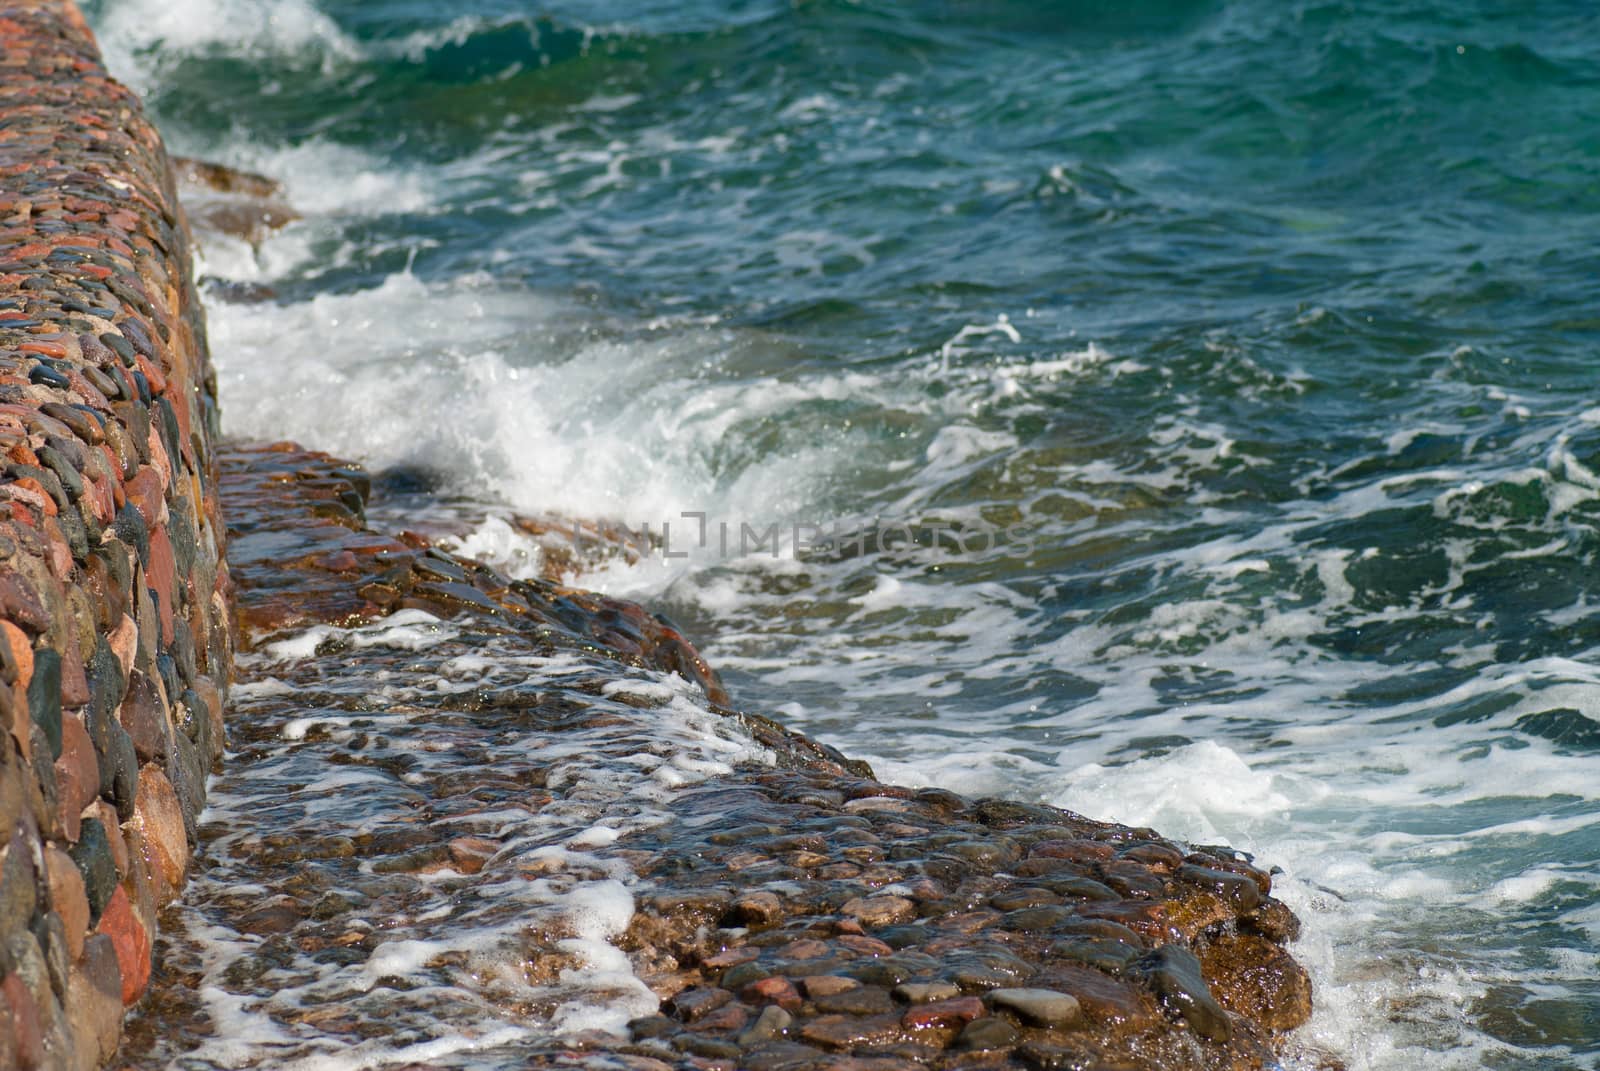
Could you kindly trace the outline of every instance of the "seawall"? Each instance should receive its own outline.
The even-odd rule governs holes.
[[[7,727],[0,767],[0,1067],[92,1068],[117,1049],[124,1008],[137,1002],[148,984],[157,914],[185,882],[209,769],[218,758],[230,659],[227,582],[212,444],[217,416],[201,312],[189,272],[188,238],[163,146],[133,93],[107,76],[86,24],[70,2],[35,1],[0,5],[0,449],[0,718]]]

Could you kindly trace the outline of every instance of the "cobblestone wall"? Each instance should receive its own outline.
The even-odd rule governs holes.
[[[148,985],[157,912],[184,883],[209,770],[220,754],[222,705],[230,666],[226,575],[212,446],[217,417],[201,312],[188,271],[188,240],[165,151],[132,92],[108,78],[82,16],[69,2],[0,2],[0,513],[0,721],[8,730],[0,744],[0,1067],[90,1068],[109,1058],[118,1045],[123,1011]]]

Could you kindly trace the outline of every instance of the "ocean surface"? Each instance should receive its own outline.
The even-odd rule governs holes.
[[[1592,4],[1409,0],[1074,3],[1033,0],[103,0],[86,5],[116,73],[139,88],[175,150],[275,176],[303,218],[256,245],[212,237],[202,255],[226,430],[237,437],[294,438],[392,474],[410,513],[477,517],[460,549],[530,573],[540,552],[506,519],[517,513],[618,521],[656,537],[643,562],[606,566],[584,582],[661,608],[697,639],[743,708],[771,713],[901,781],[1034,800],[1250,851],[1285,870],[1277,887],[1307,923],[1296,953],[1313,971],[1319,1008],[1302,1036],[1359,1069],[1600,1068],[1600,310],[1600,14]]]

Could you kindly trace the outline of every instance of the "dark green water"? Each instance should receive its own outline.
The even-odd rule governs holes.
[[[1600,196],[1600,14],[1591,5],[1458,3],[555,2],[103,0],[89,7],[117,71],[139,85],[176,148],[276,175],[306,218],[255,249],[216,238],[205,257],[211,276],[273,287],[268,305],[216,303],[210,315],[230,426],[443,475],[425,509],[465,496],[482,506],[601,515],[672,532],[687,555],[595,578],[663,606],[701,637],[743,704],[776,712],[903,779],[1023,796],[1249,848],[1287,868],[1322,1006],[1305,1039],[1341,1052],[1353,1068],[1600,1067],[1600,775],[1599,391],[1596,387]],[[779,523],[839,536],[832,546],[739,553],[739,533]],[[514,563],[528,549],[492,520],[469,548]]]

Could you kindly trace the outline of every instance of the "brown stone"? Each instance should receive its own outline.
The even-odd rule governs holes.
[[[148,579],[156,591],[164,593],[157,610],[162,645],[170,645],[173,638],[174,615],[171,595],[177,591],[174,556],[166,526],[151,530]]]
[[[17,666],[17,678],[15,682],[25,688],[31,680],[33,669],[33,652],[32,645],[24,631],[9,620],[0,620],[0,641],[5,643],[9,651],[10,661]]]
[[[153,764],[147,764],[140,768],[134,818],[130,824],[141,833],[152,870],[158,872],[170,888],[180,887],[187,867],[188,844],[179,800],[165,774]]]
[[[740,1003],[729,1003],[708,1013],[690,1025],[689,1029],[696,1032],[736,1033],[743,1030],[749,1020],[749,1011]]]
[[[861,988],[861,982],[853,978],[837,975],[817,975],[801,978],[800,983],[807,996],[814,999]]]
[[[888,926],[914,919],[917,913],[915,902],[905,897],[888,895],[851,899],[840,908],[840,913],[856,918],[863,926],[872,927]]]
[[[877,987],[865,987],[816,998],[815,1004],[819,1012],[855,1015],[884,1015],[894,1010],[894,1003],[887,991]]]
[[[1126,982],[1090,968],[1060,966],[1052,968],[1033,979],[1034,985],[1066,993],[1076,998],[1086,1019],[1096,1025],[1109,1028],[1115,1033],[1136,1032],[1154,1026],[1160,1019],[1153,1000],[1141,990]]]
[[[719,969],[724,969],[756,960],[760,955],[760,950],[752,947],[737,947],[724,950],[706,958],[702,962],[707,967]]]
[[[12,971],[0,983],[0,994],[9,1010],[9,1025],[19,1066],[23,1069],[37,1068],[42,1064],[44,1057],[44,1027],[37,1002],[24,984],[20,974]]]
[[[976,1051],[997,1051],[1009,1049],[1018,1043],[1020,1036],[1016,1028],[1002,1018],[990,1017],[975,1020],[964,1027],[956,1041],[957,1048]]]
[[[1048,989],[1025,987],[993,990],[989,995],[990,1003],[996,1007],[1011,1010],[1029,1022],[1048,1027],[1063,1027],[1076,1021],[1082,1015],[1078,1000],[1071,995]]]
[[[470,875],[479,873],[490,859],[499,849],[499,844],[486,838],[471,836],[465,836],[452,839],[448,845],[449,856],[456,869],[464,874]]]
[[[772,926],[783,919],[783,903],[776,894],[766,891],[760,891],[744,894],[736,898],[729,911],[735,924],[748,926]]]
[[[716,987],[695,987],[678,993],[664,1004],[664,1010],[684,1021],[692,1023],[733,1000],[733,994],[727,990]]]
[[[1278,943],[1288,943],[1298,939],[1301,932],[1301,922],[1285,904],[1276,900],[1268,900],[1258,911],[1241,921],[1241,927]]]
[[[51,618],[38,594],[30,584],[17,574],[0,574],[0,611],[9,622],[15,622],[37,633],[44,633],[49,629]]]
[[[0,844],[8,843],[28,805],[28,790],[24,783],[23,760],[14,754],[4,735],[0,735]]]
[[[1217,1000],[1225,1007],[1274,1031],[1283,1032],[1297,1028],[1309,1019],[1312,1008],[1311,982],[1306,971],[1279,946],[1259,936],[1248,934],[1225,934],[1208,942],[1200,958],[1204,976]]]
[[[1049,889],[1034,887],[1018,887],[990,896],[990,905],[1001,912],[1010,912],[1033,907],[1060,904],[1061,896]]]
[[[738,1037],[738,1044],[747,1048],[758,1043],[778,1037],[791,1026],[793,1020],[789,1012],[777,1005],[770,1005],[764,1008],[754,1023]]]
[[[304,918],[304,909],[292,899],[285,898],[261,905],[241,916],[235,924],[240,933],[255,936],[264,936],[291,932]]]
[[[86,671],[81,650],[77,642],[69,635],[63,655],[61,700],[64,707],[71,709],[82,707],[89,702],[90,696]],[[92,621],[86,619],[82,625],[92,635]],[[82,600],[82,592],[72,588],[72,594]]]
[[[98,797],[100,788],[100,771],[93,743],[79,715],[65,713],[62,717],[62,753],[55,763],[55,770],[62,825],[69,841],[77,842],[80,813]]]
[[[221,756],[225,732],[223,720],[223,698],[217,684],[207,677],[202,676],[192,682],[192,686],[206,708],[205,715],[209,718],[211,730],[210,736],[213,754],[201,757],[208,764]],[[197,630],[196,637],[197,644],[203,640],[203,634]],[[198,611],[194,611],[192,615],[199,617]]]
[[[1259,885],[1252,877],[1213,867],[1191,864],[1180,867],[1175,874],[1179,881],[1199,886],[1216,894],[1240,913],[1254,912],[1259,906],[1263,895]]]
[[[142,763],[164,763],[171,749],[171,730],[165,701],[155,681],[135,669],[129,676],[127,690],[118,711],[118,719],[132,740],[138,760]]]
[[[1226,1010],[1216,999],[1205,979],[1198,958],[1185,947],[1169,944],[1153,950],[1135,965],[1132,971],[1157,993],[1166,1007],[1177,1014],[1198,1034],[1213,1041],[1224,1042],[1231,1040],[1235,1032],[1234,1026]]]
[[[919,1004],[952,999],[960,996],[960,988],[951,982],[923,982],[902,983],[894,988],[893,994],[898,998],[912,1004]]]
[[[21,1067],[21,1059],[17,1047],[17,1035],[14,1027],[12,1010],[2,991],[0,993],[0,1068],[12,1069]]]
[[[1119,858],[1145,864],[1162,873],[1171,873],[1184,864],[1184,854],[1171,844],[1160,842],[1146,842],[1122,850],[1119,854]]]
[[[1080,905],[1077,909],[1078,916],[1113,921],[1130,929],[1144,937],[1161,940],[1170,932],[1171,926],[1167,913],[1170,904],[1156,901],[1118,900],[1107,902],[1091,902]]]
[[[899,1039],[903,1034],[899,1016],[894,1014],[876,1016],[826,1015],[803,1023],[799,1030],[802,1040],[833,1050],[847,1050],[860,1045],[879,1045]]]
[[[33,675],[33,653],[31,645],[23,631],[10,621],[0,619],[0,641],[7,645],[10,661],[17,666],[17,680],[10,686],[11,698],[11,714],[9,729],[25,760],[31,756],[31,722],[27,697],[27,686]]]
[[[793,961],[802,961],[821,958],[831,951],[829,945],[824,942],[813,939],[803,939],[789,943],[779,950],[778,954],[781,959]]]
[[[1036,842],[1029,853],[1031,857],[1054,858],[1085,862],[1103,861],[1111,859],[1115,853],[1115,846],[1106,842],[1081,839],[1050,839]]]
[[[79,964],[70,976],[66,1004],[67,1016],[80,1057],[95,1053],[95,1063],[105,1063],[116,1052],[120,1038],[123,1008],[123,987],[114,940],[97,933],[85,942]]]
[[[75,962],[80,955],[87,937],[90,911],[81,872],[65,851],[53,844],[45,846],[44,857],[49,893],[50,907],[61,916],[69,952]]]
[[[1229,921],[1235,917],[1235,911],[1214,892],[1190,889],[1188,896],[1181,900],[1167,901],[1161,904],[1162,919],[1170,931],[1190,941],[1221,923]]]
[[[144,467],[123,486],[128,499],[140,512],[147,526],[153,530],[165,520],[164,489],[159,471],[153,467]],[[170,586],[164,588],[160,577],[154,580],[158,591],[170,590]],[[164,579],[170,582],[170,575]]]
[[[37,907],[37,876],[32,860],[32,848],[35,841],[30,830],[23,828],[15,831],[10,841],[0,853],[0,942],[15,932],[23,931],[29,924]]]
[[[107,638],[113,652],[121,664],[123,675],[126,679],[133,669],[139,639],[136,621],[130,616],[124,613],[115,628]]]
[[[768,977],[750,983],[741,990],[741,998],[752,1003],[771,1003],[792,1012],[798,1009],[802,1003],[800,995],[795,986],[789,979],[781,977]]]
[[[975,995],[915,1004],[902,1015],[902,1024],[911,1029],[923,1029],[931,1027],[960,1027],[986,1013],[982,1000]]]
[[[828,1071],[923,1071],[939,1055],[937,1050],[913,1044],[896,1046],[897,1051],[912,1052],[915,1056],[895,1055],[856,1055],[835,1058],[828,1063]]]
[[[838,937],[839,944],[861,955],[870,956],[884,956],[892,954],[893,948],[886,943],[878,939],[862,935],[846,935]]]

